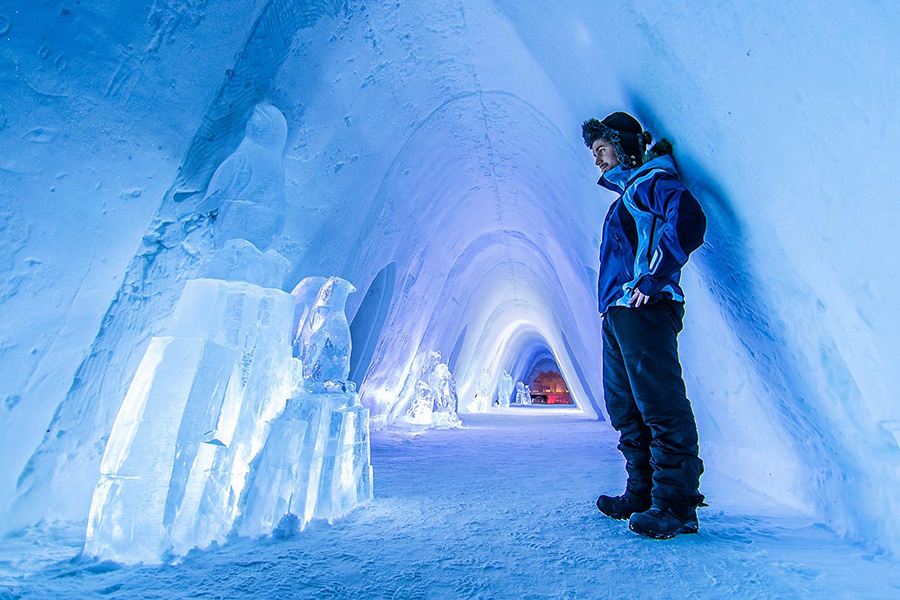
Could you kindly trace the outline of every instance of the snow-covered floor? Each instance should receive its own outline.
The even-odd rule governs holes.
[[[728,479],[705,475],[702,484],[711,506],[700,511],[701,534],[667,541],[646,540],[631,533],[624,522],[604,518],[593,505],[598,492],[619,492],[624,480],[623,464],[615,448],[615,434],[607,424],[564,414],[540,416],[504,415],[465,416],[463,429],[428,431],[424,433],[376,432],[372,438],[377,498],[372,503],[333,525],[317,523],[298,535],[276,540],[237,540],[222,547],[193,552],[178,565],[129,567],[71,559],[77,552],[78,528],[27,533],[4,541],[0,550],[0,598],[25,598],[385,598],[900,598],[900,570],[897,563],[842,541],[824,527],[769,502]]]

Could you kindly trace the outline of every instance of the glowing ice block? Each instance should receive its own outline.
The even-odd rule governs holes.
[[[332,411],[319,484],[318,501],[316,507],[316,517],[331,520],[342,516],[361,503],[372,498],[372,475],[370,463],[370,453],[368,419],[368,410],[357,404]]]
[[[345,305],[349,294],[356,291],[354,286],[347,281],[336,277],[330,277],[317,293],[314,303],[300,327],[299,340],[299,355],[304,365],[304,377],[311,382],[344,382],[348,380],[350,367],[351,337],[349,325],[345,312]]]
[[[362,407],[356,393],[311,393],[299,391],[289,400],[283,413],[273,421],[267,441],[254,470],[242,503],[244,507],[238,527],[240,535],[269,535],[285,515],[294,515],[302,528],[314,518],[333,519],[343,515],[372,497],[372,472],[370,461],[368,410]]]
[[[101,479],[95,490],[85,548],[86,554],[126,562],[157,562],[165,552],[184,553],[194,547],[204,547],[227,536],[241,510],[239,503],[252,462],[264,445],[269,423],[282,409],[289,394],[296,369],[291,359],[290,330],[295,303],[288,293],[243,282],[202,279],[187,282],[169,329],[170,336],[152,339],[113,427],[102,462]]]
[[[257,536],[270,534],[278,524],[282,517],[290,512],[290,506],[298,476],[299,458],[302,453],[309,423],[297,419],[288,406],[284,414],[272,421],[265,445],[251,474],[245,497],[242,501],[243,508],[238,531],[242,535]]]
[[[324,460],[326,454],[331,426],[332,412],[358,403],[358,398],[355,393],[308,393],[291,398],[289,407],[294,418],[307,422],[307,428],[301,451],[297,459],[297,465],[293,496],[290,507],[290,512],[298,517],[300,523],[303,527],[316,516],[316,508],[319,498],[319,492]]]
[[[516,396],[515,403],[521,405],[528,405],[532,404],[531,393],[529,386],[520,381],[516,385]]]
[[[501,373],[498,383],[497,394],[497,402],[500,407],[508,408],[514,391],[514,384],[511,376],[505,369]]]
[[[253,460],[263,448],[270,421],[281,412],[291,389],[293,372],[290,344],[290,328],[294,307],[293,299],[285,292],[244,283],[213,280],[193,280],[188,283],[176,311],[173,333],[204,335],[234,349],[239,356],[229,379],[222,408],[204,428],[194,432],[204,451],[189,470],[190,474],[184,484],[189,492],[173,515],[171,526],[171,542],[175,553],[182,554],[194,547],[204,547],[227,536],[241,510],[239,504]]]
[[[171,513],[170,502],[184,493],[179,481],[172,481],[173,474],[187,475],[178,463],[185,459],[176,452],[179,440],[187,435],[191,422],[204,419],[199,411],[185,410],[192,405],[209,406],[219,402],[235,361],[235,353],[220,345],[203,339],[162,337],[152,340],[138,369],[113,427],[101,465],[101,477],[95,489],[86,536],[85,554],[129,563],[158,561],[160,556],[169,546],[166,515]]]

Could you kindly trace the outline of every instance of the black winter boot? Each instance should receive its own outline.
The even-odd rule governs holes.
[[[603,513],[611,518],[623,520],[632,516],[632,514],[647,510],[651,504],[650,498],[644,498],[626,492],[625,494],[613,497],[605,495],[598,496],[597,504],[597,508]]]
[[[698,532],[698,522],[696,514],[696,507],[658,507],[654,506],[643,512],[634,512],[629,521],[629,528],[634,532],[644,536],[659,539],[669,539],[680,534],[690,534]]]

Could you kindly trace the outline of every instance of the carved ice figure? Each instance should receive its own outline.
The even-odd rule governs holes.
[[[434,412],[451,412],[456,413],[458,406],[458,399],[456,387],[456,383],[449,368],[445,363],[439,362],[434,368],[430,378],[430,382],[436,394],[434,408]]]
[[[262,251],[267,250],[284,228],[286,206],[284,184],[285,176],[282,157],[287,137],[287,122],[280,110],[269,104],[263,103],[256,106],[247,124],[244,138],[236,149],[216,170],[208,186],[206,195],[200,207],[202,213],[216,214],[213,232],[215,248],[222,248],[229,239],[246,239]]]
[[[430,425],[432,418],[434,402],[434,392],[430,386],[423,381],[417,381],[414,395],[407,410],[407,418],[410,422],[421,425]]]
[[[520,381],[516,385],[516,404],[524,405],[528,405],[532,404],[531,396],[531,392],[529,386]]]
[[[408,408],[406,417],[408,421],[418,424],[431,424],[437,426],[456,426],[460,423],[457,415],[458,403],[456,383],[448,366],[441,361],[440,352],[432,351],[427,354],[420,370],[415,392]]]
[[[304,324],[311,313],[319,292],[327,281],[327,277],[315,276],[313,277],[307,277],[300,281],[291,292],[295,300],[295,309],[291,332],[292,337],[291,340],[295,357],[302,357],[301,333]]]
[[[304,376],[307,381],[316,382],[348,382],[350,366],[351,338],[348,320],[344,311],[348,295],[357,289],[345,279],[330,277],[319,291],[307,317],[300,326],[300,357],[304,366]]]
[[[498,383],[497,394],[498,405],[501,407],[508,408],[513,394],[514,385],[512,377],[505,369],[501,373]]]
[[[482,369],[478,379],[475,398],[468,406],[469,412],[480,413],[485,413],[490,412],[491,403],[490,378],[490,372],[486,369]]]
[[[435,401],[432,416],[432,425],[452,427],[460,424],[457,413],[458,405],[458,398],[456,384],[448,365],[439,361],[432,372],[431,384],[435,392]]]
[[[125,562],[155,562],[168,553],[180,554],[224,540],[234,528],[241,535],[270,535],[283,517],[296,518],[302,528],[311,518],[335,519],[372,497],[368,412],[349,386],[322,386],[326,393],[309,393],[300,360],[291,357],[292,322],[297,308],[296,298],[278,289],[268,289],[242,282],[200,279],[187,282],[165,337],[153,338],[118,415],[105,452],[87,528],[85,554]],[[302,331],[311,366],[321,375],[341,380],[348,373],[349,329],[342,309],[352,286],[342,279],[321,279],[323,283],[310,306]],[[306,286],[317,287],[315,278]]]

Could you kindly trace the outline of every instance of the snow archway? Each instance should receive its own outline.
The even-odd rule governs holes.
[[[659,137],[672,137],[679,168],[710,216],[708,242],[684,273],[688,301],[682,355],[709,471],[729,474],[847,534],[887,549],[900,549],[900,528],[895,499],[900,486],[900,405],[895,401],[900,323],[890,304],[900,285],[891,274],[890,244],[900,223],[900,186],[890,149],[900,135],[898,9],[880,4],[710,3],[459,0],[411,3],[118,1],[102,0],[89,5],[34,4],[17,12],[0,8],[1,61],[0,112],[0,249],[0,357],[1,512],[5,529],[48,519],[84,519],[113,419],[150,337],[155,336],[208,239],[196,209],[212,174],[238,143],[251,107],[264,99],[284,113],[289,130],[284,162],[287,217],[277,248],[291,261],[293,278],[329,272],[364,287],[387,264],[397,265],[393,294],[366,371],[363,400],[385,423],[410,395],[409,380],[421,355],[434,350],[451,357],[463,400],[472,396],[482,369],[509,363],[538,342],[551,349],[579,407],[589,415],[603,414],[595,283],[600,229],[609,197],[595,188],[596,173],[580,139],[579,122],[622,108],[635,114]],[[370,314],[357,293],[348,314]]]

